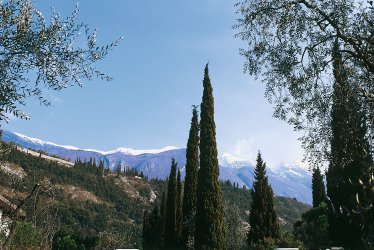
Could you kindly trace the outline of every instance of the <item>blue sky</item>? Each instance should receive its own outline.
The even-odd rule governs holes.
[[[2,128],[59,144],[103,150],[125,147],[140,149],[160,148],[169,145],[185,148],[192,112],[190,107],[201,103],[203,71],[205,64],[209,62],[210,76],[214,90],[218,149],[220,155],[226,152],[247,159],[254,159],[259,149],[270,167],[283,162],[296,162],[302,160],[302,151],[296,134],[290,126],[272,117],[272,107],[264,97],[264,86],[243,72],[244,58],[239,55],[239,48],[246,45],[234,37],[235,31],[231,28],[235,23],[235,1],[227,0],[192,0],[188,1],[172,0],[113,0],[109,1],[89,0],[81,0],[79,21],[86,23],[93,29],[98,28],[98,44],[107,44],[124,35],[124,40],[97,67],[115,79],[108,83],[97,79],[90,82],[85,81],[83,88],[71,87],[59,92],[48,91],[47,95],[52,102],[52,107],[42,107],[36,102],[30,101],[24,109],[33,118],[29,121],[13,119]],[[64,17],[73,12],[76,2],[71,0],[37,0],[35,4],[47,17],[52,6]]]

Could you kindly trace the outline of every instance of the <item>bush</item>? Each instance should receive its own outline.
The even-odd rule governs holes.
[[[131,228],[116,230],[106,230],[100,233],[99,233],[95,248],[96,249],[107,249],[128,248],[138,248],[139,246],[137,238],[139,239],[140,236],[136,234],[135,230],[134,229],[130,227]]]
[[[276,243],[277,247],[292,248],[299,248],[297,249],[302,250],[306,249],[303,243],[299,240],[291,233],[287,232],[282,232],[279,237],[276,241]]]
[[[319,207],[311,209],[302,215],[302,220],[295,223],[294,228],[294,235],[300,240],[301,240],[308,249],[324,249],[328,248],[331,244],[331,240],[330,240],[328,228],[329,228],[328,217],[328,208],[325,203],[321,203]]]
[[[17,222],[11,244],[11,249],[40,249],[42,248],[41,243],[42,236],[39,229],[35,227],[32,223],[28,222]]]

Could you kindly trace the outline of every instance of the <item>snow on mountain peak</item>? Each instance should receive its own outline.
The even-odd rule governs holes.
[[[167,146],[160,149],[139,150],[138,150],[130,148],[117,148],[117,149],[105,152],[103,153],[106,155],[116,153],[122,153],[130,155],[134,155],[149,154],[156,154],[161,153],[167,151],[178,149],[177,147],[171,146]]]
[[[17,136],[21,138],[26,141],[43,146],[47,146],[48,145],[57,147],[61,147],[70,150],[81,150],[99,153],[103,155],[107,155],[115,153],[122,153],[130,155],[152,154],[156,154],[161,153],[166,151],[178,149],[177,147],[171,146],[167,146],[160,149],[137,150],[136,149],[126,148],[118,148],[114,150],[106,151],[102,151],[94,149],[81,149],[77,147],[73,146],[65,145],[61,145],[50,142],[45,141],[35,138],[29,137],[25,135],[18,133],[13,133]]]
[[[14,133],[14,134],[23,139],[32,143],[42,145],[42,146],[46,145],[50,145],[58,147],[62,147],[66,149],[73,150],[79,150],[79,148],[73,146],[65,145],[60,145],[50,142],[40,140],[40,139],[29,137],[19,133]]]
[[[311,174],[308,170],[307,166],[305,164],[299,163],[283,163],[279,165],[273,170],[279,175],[285,177],[286,174],[291,174],[295,176],[301,177],[310,176]]]
[[[223,153],[219,159],[220,164],[225,167],[230,167],[239,168],[250,165],[254,165],[252,161],[238,157],[229,153]]]
[[[231,163],[240,162],[246,161],[246,160],[233,155],[229,153],[223,153],[221,157],[223,162]]]
[[[274,170],[279,170],[277,171],[286,170],[294,170],[299,169],[304,171],[308,171],[308,165],[302,162],[284,162],[276,166]]]
[[[42,150],[48,153],[60,156],[67,159],[83,159],[93,157],[97,159],[104,160],[108,163],[110,168],[116,167],[119,163],[122,166],[130,166],[142,171],[151,178],[163,178],[168,176],[170,167],[170,158],[174,156],[183,167],[185,163],[185,151],[170,146],[159,149],[140,150],[136,150],[129,148],[120,148],[110,151],[100,151],[93,149],[81,149],[71,146],[61,146],[57,144],[43,141],[39,139],[29,137],[21,134],[4,131],[3,138],[6,141],[13,142],[23,147],[38,150]],[[311,204],[311,174],[303,164],[291,162],[287,163],[277,164],[267,172],[275,194],[283,196],[295,197],[299,200]],[[220,168],[221,166],[220,177],[223,180],[229,180],[249,187],[253,181],[253,170],[255,166],[255,162],[229,153],[224,153],[219,158]],[[165,152],[158,157],[153,157],[153,154],[157,154]],[[93,154],[88,152],[95,152],[100,154]],[[131,158],[126,155],[133,155]],[[136,157],[143,154],[144,156]],[[64,148],[68,150],[61,150]]]

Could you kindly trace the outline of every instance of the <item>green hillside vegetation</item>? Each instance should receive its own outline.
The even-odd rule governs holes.
[[[167,181],[156,179],[149,180],[135,170],[128,170],[119,174],[106,170],[102,173],[99,167],[100,163],[93,161],[83,162],[79,161],[71,168],[62,166],[53,161],[47,160],[16,150],[14,146],[2,143],[3,147],[11,147],[10,152],[1,158],[2,165],[11,163],[22,168],[27,175],[23,179],[0,170],[0,194],[4,196],[17,205],[24,201],[21,209],[27,213],[25,220],[19,220],[14,234],[7,244],[11,244],[12,249],[31,247],[47,248],[53,245],[53,249],[93,249],[102,246],[109,248],[121,247],[130,248],[141,248],[141,236],[144,210],[151,210],[155,202],[160,203],[162,192],[167,188]],[[249,190],[240,189],[228,182],[221,182],[222,193],[225,204],[239,207],[242,220],[247,222],[251,201]],[[279,216],[286,223],[281,223],[284,229],[291,230],[293,223],[310,207],[292,199],[283,197],[275,197],[275,205]],[[31,236],[28,232],[32,229],[38,237]]]
[[[303,203],[299,202],[295,199],[281,196],[276,196],[274,200],[274,204],[276,209],[280,224],[283,230],[290,232],[293,230],[293,226],[296,221],[300,219],[301,214],[309,210],[310,206]],[[232,184],[228,181],[224,181],[226,182],[221,182],[221,189],[223,194],[223,198],[226,204],[234,204],[239,207],[243,221],[248,221],[248,216],[251,206],[252,202],[250,190],[234,187],[236,186]]]

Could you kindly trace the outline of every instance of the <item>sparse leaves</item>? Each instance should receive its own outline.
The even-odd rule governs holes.
[[[87,25],[77,22],[79,11],[78,4],[71,16],[64,19],[54,10],[49,25],[41,13],[30,0],[10,0],[3,3],[0,8],[0,79],[1,83],[0,90],[0,121],[7,121],[10,113],[19,118],[30,118],[18,108],[25,104],[26,99],[34,97],[43,105],[50,105],[44,94],[47,89],[59,91],[71,85],[83,86],[82,79],[91,80],[96,77],[108,81],[112,79],[95,68],[94,63],[105,58],[109,51],[119,44],[121,38],[107,46],[97,46],[96,41],[97,30],[91,33]],[[77,41],[83,29],[85,33],[86,46],[79,46]]]
[[[374,75],[374,12],[370,3],[366,1],[340,0],[317,1],[311,0],[243,0],[236,4],[238,16],[237,23],[234,27],[237,31],[236,36],[246,42],[246,49],[239,50],[246,60],[244,67],[245,71],[254,76],[261,79],[266,85],[265,95],[274,106],[274,116],[286,121],[296,129],[306,132],[300,139],[306,151],[306,157],[313,165],[317,165],[328,159],[326,152],[329,150],[330,114],[332,99],[332,65],[331,52],[335,38],[339,41],[345,64],[350,68],[349,74],[351,79],[358,83],[356,86],[371,117],[371,132],[374,126],[374,87],[373,83]]]

